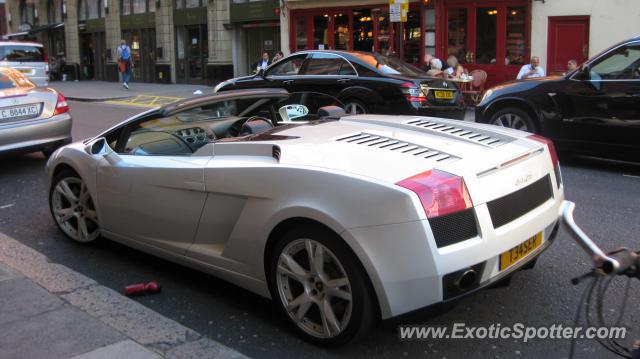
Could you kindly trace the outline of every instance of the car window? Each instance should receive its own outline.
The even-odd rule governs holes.
[[[169,116],[141,120],[130,125],[116,152],[124,154],[137,155],[190,155],[209,142],[220,138],[229,137],[229,132],[235,123],[251,116],[259,116],[271,121],[270,104],[275,100],[271,98],[246,98],[220,101],[182,111]]]
[[[640,45],[635,46],[625,46],[617,49],[600,60],[591,67],[591,80],[624,79],[640,79]]]
[[[276,64],[267,70],[266,76],[286,76],[297,75],[301,68],[304,61],[307,56],[306,54],[302,54],[298,55],[295,55],[277,62]]]
[[[414,76],[425,77],[427,76],[425,72],[412,65],[406,63],[399,59],[371,53],[365,53],[355,52],[353,55],[363,62],[374,68],[384,74]]]
[[[4,45],[0,47],[0,61],[23,62],[44,62],[44,56],[42,47],[30,45]]]
[[[351,65],[346,60],[339,56],[333,54],[321,53],[314,53],[312,57],[309,61],[304,71],[304,75],[356,75]]]
[[[7,69],[7,70],[0,71],[0,90],[4,90],[16,88],[25,88],[34,87],[35,85],[25,77],[16,71],[11,70]]]

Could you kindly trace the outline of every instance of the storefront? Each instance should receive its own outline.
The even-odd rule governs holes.
[[[203,84],[207,82],[207,65],[209,48],[206,3],[206,0],[175,0],[174,5],[174,10],[176,71],[176,83]]]
[[[426,53],[434,54],[445,63],[449,55],[455,55],[461,64],[470,71],[478,68],[488,72],[488,85],[514,79],[520,67],[530,59],[530,44],[531,0],[486,0],[480,1],[458,0],[424,0],[410,2],[407,23],[390,23],[388,2],[345,7],[336,1],[316,2],[311,9],[304,1],[287,1],[289,11],[288,22],[289,27],[288,36],[290,52],[308,49],[325,49],[371,51],[400,57],[405,61],[419,67],[424,66],[424,57]]]

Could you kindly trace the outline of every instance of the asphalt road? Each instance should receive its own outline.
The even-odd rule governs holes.
[[[55,227],[48,210],[46,181],[43,171],[45,160],[40,153],[0,159],[0,231],[43,253],[52,259],[86,275],[115,290],[121,290],[125,285],[157,279],[164,289],[161,294],[138,298],[141,303],[177,321],[248,355],[256,357],[313,358],[379,357],[384,358],[413,357],[457,358],[464,357],[567,357],[570,343],[566,340],[536,340],[526,343],[521,340],[440,340],[407,342],[399,340],[395,323],[385,323],[379,326],[362,342],[335,350],[317,348],[298,339],[276,313],[270,301],[214,278],[108,241],[89,246],[75,244],[64,238]],[[534,270],[517,273],[508,287],[485,290],[467,297],[435,318],[424,314],[415,315],[404,322],[416,324],[445,325],[460,321],[475,326],[500,323],[504,326],[520,323],[528,326],[571,325],[583,286],[573,287],[569,280],[589,270],[589,260],[562,230],[556,242],[539,260]],[[577,203],[576,219],[591,236],[606,249],[624,246],[640,249],[640,168],[573,160],[563,164],[563,172],[567,198]],[[90,136],[143,109],[120,107],[98,103],[71,102],[74,125],[74,139],[79,140]],[[631,287],[625,323],[633,328],[628,340],[640,337],[640,282]],[[593,340],[578,342],[577,357],[612,357]],[[617,315],[619,309],[614,304],[622,297],[624,280],[617,280],[612,284],[606,313],[611,316]]]

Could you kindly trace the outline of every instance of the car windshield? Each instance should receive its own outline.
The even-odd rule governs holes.
[[[394,58],[372,53],[355,53],[354,55],[364,62],[375,68],[379,71],[385,74],[413,76],[418,77],[427,77],[426,73],[412,65],[406,63],[399,59]]]
[[[42,47],[38,46],[30,45],[4,45],[0,47],[0,61],[21,62],[44,62],[44,56]]]

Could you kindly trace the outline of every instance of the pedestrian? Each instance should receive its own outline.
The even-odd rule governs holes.
[[[121,45],[117,49],[117,58],[119,70],[122,74],[123,83],[122,84],[125,89],[129,89],[129,82],[131,77],[131,73],[133,66],[130,47],[127,44],[125,39],[121,40]]]
[[[272,60],[271,61],[272,64],[284,58],[284,55],[282,51],[277,51]]]
[[[576,70],[578,67],[577,61],[575,59],[571,59],[568,61],[567,68],[567,73],[570,73]]]
[[[532,78],[545,77],[545,71],[539,66],[540,60],[538,56],[532,56],[530,64],[523,65],[519,72],[517,76],[517,80]]]
[[[264,71],[269,65],[271,63],[269,58],[269,54],[265,51],[262,55],[262,58],[257,61],[252,67],[256,69],[256,73],[260,73]]]

